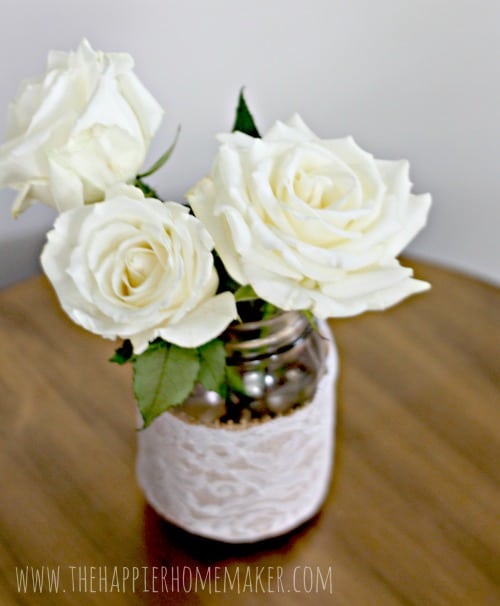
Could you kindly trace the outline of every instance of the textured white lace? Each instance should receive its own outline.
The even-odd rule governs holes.
[[[333,460],[335,408],[334,386],[338,367],[336,347],[327,326],[322,324],[321,330],[330,340],[326,374],[322,377],[313,401],[290,414],[258,424],[232,429],[189,423],[174,415],[165,412],[147,429],[138,433],[137,477],[149,503],[167,520],[195,534],[228,542],[252,542],[284,533],[313,516],[321,506],[328,490]]]

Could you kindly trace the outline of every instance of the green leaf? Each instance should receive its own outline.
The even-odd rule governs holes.
[[[137,175],[136,179],[140,180],[151,175],[160,169],[169,159],[175,148],[177,144],[181,129],[180,124],[177,129],[176,134],[172,143],[162,156],[152,165],[149,169],[142,173]]]
[[[116,349],[114,355],[108,361],[122,365],[132,360],[134,356],[133,351],[133,347],[131,341],[128,339],[123,342],[122,346]]]
[[[246,392],[242,377],[237,368],[232,366],[226,366],[226,379],[228,388],[234,392],[239,393],[246,395]]]
[[[308,310],[302,310],[303,315],[305,316],[310,325],[313,329],[313,330],[317,330],[318,328],[316,319],[312,312],[313,311],[306,309]]]
[[[180,404],[188,397],[194,386],[200,364],[197,350],[183,348],[162,342],[153,344],[155,345],[136,357],[134,364],[134,391],[145,428],[157,417],[169,408]]]
[[[215,339],[198,348],[200,362],[200,366],[197,379],[197,382],[201,383],[207,390],[215,391],[222,395],[223,389],[225,382],[226,356],[223,340]]]
[[[277,314],[279,310],[279,308],[278,308],[271,303],[264,301],[263,306],[262,315],[262,319],[267,319]]]
[[[235,292],[242,286],[230,277],[221,259],[215,250],[213,252],[214,265],[218,275],[219,279],[219,285],[217,290],[217,294],[227,291]]]
[[[136,178],[134,182],[135,187],[139,188],[143,193],[146,199],[147,198],[151,198],[160,199],[156,190],[149,186],[147,183],[143,182],[140,178]]]
[[[236,302],[256,300],[258,296],[251,285],[246,285],[238,288],[234,294]]]
[[[251,114],[244,98],[244,93],[243,95],[244,87],[240,91],[235,120],[232,130],[233,132],[238,131],[242,132],[253,137],[260,138],[260,135],[256,127],[252,114]]]

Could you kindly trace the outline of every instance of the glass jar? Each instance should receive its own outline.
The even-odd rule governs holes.
[[[265,419],[288,413],[312,400],[319,381],[325,371],[325,362],[328,344],[303,313],[297,311],[277,312],[277,313],[261,320],[236,323],[230,326],[221,337],[225,343],[227,368],[227,394],[225,400],[216,392],[208,391],[200,385],[196,386],[189,398],[179,407],[171,409],[174,414],[190,417],[193,421],[207,423],[246,423],[256,419]]]
[[[297,527],[317,513],[328,494],[334,456],[335,433],[335,383],[338,367],[335,343],[326,323],[320,322],[318,331],[314,330],[304,315],[297,312],[286,312],[258,321],[248,321],[232,325],[224,335],[229,370],[227,399],[198,386],[184,404],[161,415],[149,426],[138,433],[137,478],[149,503],[166,519],[191,533],[229,543],[250,543],[280,535]]]

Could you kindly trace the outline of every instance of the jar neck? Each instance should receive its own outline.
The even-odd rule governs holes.
[[[298,311],[281,311],[271,317],[256,321],[236,323],[228,327],[224,334],[225,346],[229,362],[245,359],[253,359],[274,354],[290,348],[300,339],[308,335],[312,328],[304,314]]]

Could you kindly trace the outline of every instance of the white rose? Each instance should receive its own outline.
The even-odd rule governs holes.
[[[90,331],[110,339],[118,337],[131,339],[135,353],[143,352],[150,341],[158,337],[182,347],[196,347],[207,342],[221,333],[236,316],[236,307],[233,295],[227,291],[216,296],[218,281],[211,252],[214,242],[198,219],[189,214],[188,208],[174,202],[163,203],[155,199],[146,199],[136,187],[122,185],[114,188],[104,203],[72,209],[59,214],[41,256],[43,269],[53,285],[63,308],[73,321]]]
[[[76,52],[50,51],[46,72],[38,78],[24,82],[15,101],[10,105],[7,129],[7,141],[0,148],[0,186],[8,186],[20,191],[11,210],[14,217],[38,200],[60,211],[102,200],[106,189],[114,184],[128,181],[135,177],[144,160],[150,141],[161,121],[163,113],[162,109],[133,73],[134,61],[129,54],[95,52],[84,39]]]
[[[401,267],[395,257],[424,225],[431,201],[429,194],[411,195],[407,161],[380,161],[357,146],[351,137],[322,141],[295,115],[287,124],[279,122],[260,140],[240,133],[220,136],[221,144],[211,175],[200,182],[187,195],[192,208],[214,238],[216,248],[231,276],[240,284],[250,284],[260,297],[283,309],[309,309],[320,318],[355,315],[369,309],[384,309],[411,294],[428,289],[429,284],[412,278],[412,269]]]

